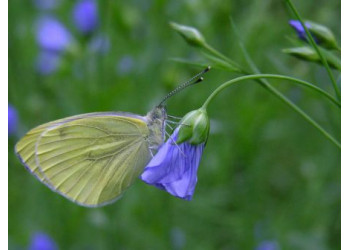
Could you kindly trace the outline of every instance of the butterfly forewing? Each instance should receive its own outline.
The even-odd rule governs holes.
[[[122,193],[140,174],[151,157],[148,142],[149,130],[143,117],[134,115],[128,116],[121,116],[111,113],[95,113],[68,118],[46,124],[32,130],[16,145],[16,151],[29,170],[51,188],[69,199],[86,206],[98,206],[112,202],[119,197]]]
[[[119,116],[132,117],[136,119],[143,119],[143,117],[128,113],[118,112],[97,112],[95,113],[91,113],[73,116],[66,118],[61,119],[44,124],[41,125],[31,130],[16,144],[15,149],[16,152],[22,162],[30,172],[31,172],[41,181],[45,182],[42,175],[38,169],[38,167],[35,162],[35,149],[37,141],[41,134],[49,128],[53,126],[57,126],[59,124],[65,123],[76,120],[90,117],[107,116]]]

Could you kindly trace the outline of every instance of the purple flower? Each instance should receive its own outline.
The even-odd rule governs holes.
[[[48,75],[54,73],[60,65],[61,61],[61,57],[60,54],[52,51],[48,51],[44,50],[39,53],[39,54],[36,61],[36,68],[39,73],[43,75]]]
[[[94,36],[91,40],[89,44],[89,49],[91,52],[104,54],[108,52],[110,48],[110,41],[108,37],[108,36],[101,34],[100,35]]]
[[[18,117],[16,109],[10,104],[8,104],[8,136],[9,136],[15,133],[17,129],[18,119]]]
[[[290,26],[294,28],[297,33],[299,38],[306,41],[307,39],[306,40],[307,35],[300,21],[296,20],[290,20],[289,22]],[[310,29],[310,24],[308,22],[304,22],[304,23],[306,27],[306,28]]]
[[[187,200],[191,200],[194,192],[197,181],[197,171],[205,144],[204,142],[196,145],[186,141],[178,145],[176,142],[178,135],[179,129],[178,127],[164,145],[162,145],[156,155],[151,160],[145,168],[140,178],[145,182],[158,188],[166,191],[172,195]]]
[[[133,57],[129,55],[124,55],[120,60],[117,65],[117,70],[118,74],[123,75],[127,74],[131,72],[134,66],[134,61]]]
[[[73,20],[75,25],[79,31],[85,34],[86,34],[90,33],[94,31],[98,25],[98,14],[96,2],[93,0],[80,0],[75,6],[73,10]]]
[[[37,233],[36,233],[32,236],[30,245],[28,249],[31,250],[57,250],[58,248],[56,244],[52,238],[48,235],[44,233],[39,232]]]
[[[333,33],[327,26],[315,22],[309,21],[304,22],[304,23],[307,29],[310,33],[317,44],[328,49],[336,50],[340,51],[340,46],[339,48],[338,43]],[[300,39],[307,41],[307,35],[300,21],[294,20],[290,20],[289,23],[296,31]]]
[[[46,50],[58,52],[62,52],[67,49],[72,42],[72,37],[70,33],[60,21],[53,17],[47,16],[39,18],[37,25],[37,29],[36,38],[38,43],[41,48]]]
[[[266,240],[267,241],[263,241],[254,249],[257,250],[278,250],[280,249],[278,243],[276,241],[272,241]]]

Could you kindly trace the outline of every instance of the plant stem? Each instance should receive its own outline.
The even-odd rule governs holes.
[[[270,92],[289,106],[302,117],[313,126],[317,129],[323,134],[330,140],[340,148],[340,144],[331,136],[316,122],[307,114],[295,104],[292,102],[277,89],[274,87],[265,79],[259,78],[261,79],[255,79],[260,85]],[[256,66],[252,60],[243,43],[240,39],[239,33],[231,17],[231,23],[234,33],[238,40],[239,44],[247,62],[252,70],[253,70],[255,74],[260,74],[259,70]],[[207,44],[204,49],[213,54],[224,60],[232,65],[232,60],[223,55],[219,52]],[[242,74],[250,75],[253,74],[239,67]]]
[[[332,96],[328,93],[320,88],[306,81],[305,81],[295,78],[287,76],[274,74],[255,74],[257,75],[252,75],[240,77],[242,80],[251,79],[270,78],[274,79],[278,79],[287,80],[303,86],[311,89],[321,94],[332,102],[337,106],[340,108],[341,106],[341,104]],[[245,77],[250,77],[248,78],[243,78]]]
[[[215,97],[224,89],[236,83],[246,80],[254,80],[264,78],[271,78],[289,80],[308,87],[313,89],[320,93],[324,94],[325,92],[323,90],[315,88],[315,86],[306,82],[290,77],[280,75],[264,74],[257,74],[255,75],[251,75],[239,77],[228,81],[219,86],[207,99],[202,106],[203,109],[206,109],[208,105],[212,100]],[[340,149],[341,147],[340,143],[326,131],[315,121],[308,115],[272,86],[263,82],[259,82],[271,92],[294,109],[298,113],[312,125],[317,129],[328,139],[332,142]],[[328,99],[331,96],[326,95]]]
[[[313,47],[316,51],[325,67],[330,78],[334,89],[338,99],[339,99],[340,101],[341,97],[340,91],[337,85],[334,77],[326,59],[321,51],[318,47],[316,43],[311,34],[305,25],[305,24],[302,19],[297,10],[293,4],[290,0],[286,0],[287,3],[293,12],[294,14],[302,25],[304,30],[306,33],[309,41]]]

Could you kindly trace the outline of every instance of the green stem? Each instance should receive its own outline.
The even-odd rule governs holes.
[[[271,85],[269,83],[266,79],[255,79],[259,84],[267,90],[285,103],[289,106],[302,117],[313,126],[317,129],[329,139],[339,147],[341,145],[334,139],[323,129],[308,115],[296,105],[292,102],[277,89]],[[239,33],[231,18],[231,23],[234,32],[237,38],[238,38],[239,44],[249,65],[255,74],[260,74],[259,70],[251,59],[244,45],[240,39]],[[233,61],[222,54],[207,44],[204,48],[209,52],[228,62],[232,64]],[[241,69],[241,74],[251,74],[250,72]]]
[[[313,47],[316,51],[325,67],[330,78],[334,89],[339,100],[341,99],[341,96],[340,91],[336,83],[336,81],[332,73],[327,61],[325,57],[321,51],[318,47],[316,43],[311,34],[305,25],[305,24],[302,19],[292,2],[290,0],[286,0],[287,3],[293,12],[294,14],[302,25],[304,30],[306,33],[309,41]]]
[[[296,78],[291,77],[282,75],[270,74],[255,74],[257,75],[252,75],[240,77],[242,80],[251,79],[270,78],[275,79],[279,79],[291,81],[295,83],[311,89],[321,94],[332,102],[337,106],[340,108],[341,106],[341,104],[332,96],[328,93],[320,88],[306,81],[301,80]],[[215,92],[214,90],[213,94]]]
[[[215,97],[224,89],[236,83],[246,80],[250,80],[257,79],[261,80],[261,78],[271,78],[289,80],[308,87],[313,89],[320,93],[324,94],[324,90],[315,89],[313,85],[295,78],[285,76],[268,74],[255,74],[257,75],[252,75],[239,77],[228,81],[219,86],[207,99],[202,106],[203,109],[206,109],[208,105],[212,100]],[[332,142],[340,149],[341,147],[340,143],[326,131],[315,121],[308,115],[272,86],[268,84],[264,84],[264,87],[268,88],[272,93],[288,104],[305,119],[312,125],[317,129],[328,139]],[[330,97],[326,94],[327,98]],[[263,84],[265,82],[259,82]]]

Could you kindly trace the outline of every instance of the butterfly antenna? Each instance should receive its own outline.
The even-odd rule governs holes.
[[[201,76],[210,70],[211,67],[209,65],[208,67],[187,81],[176,88],[175,89],[165,96],[158,106],[161,106],[166,100],[180,91],[188,87],[196,84],[204,80]]]

